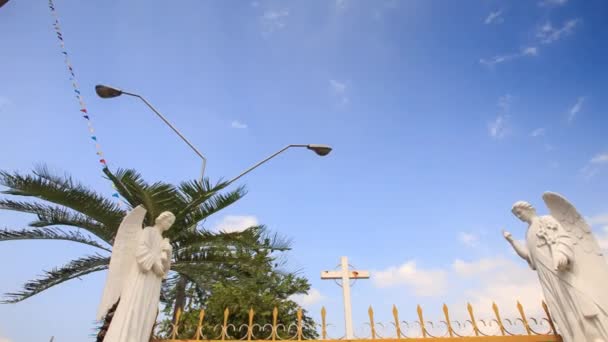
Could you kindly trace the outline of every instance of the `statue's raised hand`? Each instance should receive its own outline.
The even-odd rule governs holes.
[[[512,236],[510,232],[506,231],[503,228],[502,232],[505,239],[510,242],[513,240]]]

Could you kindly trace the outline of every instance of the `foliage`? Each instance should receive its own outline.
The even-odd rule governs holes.
[[[7,187],[2,193],[9,196],[0,199],[0,209],[33,214],[35,218],[26,229],[0,229],[0,241],[19,240],[64,240],[87,245],[100,252],[70,261],[66,264],[45,272],[40,278],[27,282],[20,291],[5,294],[4,303],[20,302],[51,287],[77,277],[107,269],[113,239],[126,210],[120,207],[116,201],[106,198],[69,177],[54,174],[44,167],[39,167],[29,174],[13,173],[0,170],[0,185]],[[246,265],[251,261],[248,255],[232,253],[231,249],[251,250],[287,250],[290,244],[275,235],[269,235],[264,227],[253,227],[242,232],[228,233],[214,233],[203,228],[202,223],[211,215],[229,206],[244,196],[245,191],[242,187],[226,191],[227,183],[210,184],[209,180],[183,182],[177,186],[161,182],[149,184],[135,170],[119,170],[113,174],[106,168],[105,172],[126,202],[127,210],[141,204],[147,209],[146,225],[152,225],[155,217],[163,211],[170,211],[176,214],[176,222],[166,235],[171,239],[174,249],[171,284],[176,278],[183,277],[191,281],[196,286],[205,286],[205,279],[216,277],[222,272],[234,272],[237,265]]]
[[[249,321],[249,310],[254,309],[254,320],[253,339],[262,339],[270,336],[272,332],[273,314],[274,307],[278,308],[277,323],[280,329],[276,330],[279,338],[295,337],[297,333],[297,317],[298,305],[291,299],[291,295],[304,294],[310,289],[310,285],[306,279],[293,273],[283,272],[278,266],[276,256],[268,252],[255,254],[253,266],[243,270],[234,276],[220,279],[212,284],[208,292],[197,292],[195,286],[188,287],[189,300],[181,317],[178,337],[182,339],[193,338],[196,334],[201,309],[205,310],[203,326],[203,337],[213,339],[219,339],[222,331],[220,327],[224,321],[224,313],[227,308],[229,312],[227,324],[232,327],[227,331],[231,339],[245,339],[247,335],[247,328]],[[313,339],[319,337],[313,321],[303,309],[302,324],[302,333],[304,338]],[[173,321],[169,317],[161,322],[159,329],[159,335],[167,338],[171,336]],[[168,302],[174,300],[175,294],[170,292]],[[165,308],[165,315],[170,312]]]

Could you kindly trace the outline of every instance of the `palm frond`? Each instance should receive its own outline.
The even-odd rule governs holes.
[[[223,248],[240,248],[255,251],[263,249],[273,251],[286,251],[291,249],[291,241],[275,233],[269,233],[264,225],[251,227],[241,232],[213,232],[206,230],[201,230],[190,232],[180,234],[179,239],[176,243],[176,252],[183,252],[187,250],[194,251],[211,248],[215,246],[220,246]]]
[[[177,220],[181,220],[185,215],[202,204],[228,185],[225,183],[221,183],[215,186],[211,186],[209,179],[206,178],[201,181],[191,181],[183,182],[179,185],[178,189],[180,193],[185,199],[187,203],[176,215]]]
[[[26,202],[7,200],[0,200],[0,209],[36,214],[39,219],[28,224],[33,227],[64,226],[69,226],[86,230],[108,243],[112,240],[118,227],[115,226],[110,229],[84,215],[60,206],[51,206],[34,202]]]
[[[23,175],[16,172],[12,173],[4,171],[0,171],[0,184],[8,188],[2,193],[18,196],[35,197],[62,206],[66,207],[85,215],[98,222],[110,227],[118,226],[124,214],[117,204],[111,200],[105,198],[97,193],[74,181],[69,176],[61,177],[50,174],[45,168],[39,168],[34,171],[32,175]]]
[[[240,187],[225,194],[216,194],[208,199],[196,208],[192,208],[191,211],[184,215],[183,218],[184,225],[188,227],[196,227],[201,222],[213,214],[218,212],[233,204],[240,199],[246,194],[244,187]]]
[[[74,260],[59,268],[55,268],[49,271],[45,271],[44,275],[37,279],[30,281],[23,285],[23,290],[18,292],[10,293],[5,294],[5,298],[0,303],[14,303],[22,301],[39,293],[51,287],[72,279],[80,277],[88,274],[106,269],[109,264],[110,258],[97,254]]]
[[[80,243],[102,249],[111,253],[111,249],[102,245],[91,237],[91,236],[83,234],[79,232],[67,232],[57,228],[42,228],[40,229],[26,229],[18,230],[0,229],[0,241],[21,240],[62,240]]]
[[[113,175],[107,168],[103,171],[114,183],[119,192],[129,203],[133,208],[141,204],[145,207],[147,212],[146,219],[146,224],[153,224],[154,220],[161,212],[166,210],[175,212],[177,208],[181,208],[186,205],[179,193],[173,185],[161,182],[157,182],[151,185],[145,182],[140,174],[133,170],[126,170],[120,169]]]

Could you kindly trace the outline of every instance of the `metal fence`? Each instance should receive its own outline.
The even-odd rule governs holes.
[[[398,307],[393,306],[391,323],[376,322],[372,306],[368,311],[369,321],[366,325],[366,333],[362,336],[356,336],[352,341],[363,341],[378,340],[389,342],[401,340],[433,342],[437,341],[477,341],[500,342],[558,342],[562,341],[556,330],[546,305],[542,302],[544,317],[527,317],[521,304],[517,302],[519,317],[502,318],[497,304],[493,303],[492,308],[495,317],[487,319],[476,319],[472,304],[467,305],[468,318],[463,320],[452,320],[447,305],[443,305],[443,319],[435,322],[425,320],[421,305],[417,307],[417,321],[400,321]],[[205,322],[205,311],[201,310],[194,335],[189,339],[177,339],[180,329],[184,328],[180,320],[180,312],[176,316],[176,320],[172,325],[171,340],[153,340],[157,342],[180,341],[279,341],[283,340],[310,341],[303,337],[302,318],[302,311],[298,309],[296,322],[287,326],[278,323],[278,310],[275,306],[272,317],[272,324],[255,324],[255,311],[250,309],[248,322],[240,325],[228,324],[230,312],[227,308],[224,312],[223,323]],[[329,337],[328,332],[327,313],[324,306],[321,311],[321,322],[318,327],[321,342],[346,340],[342,337]],[[202,331],[213,331],[214,333],[206,335]],[[237,335],[244,336],[240,338],[233,338]]]

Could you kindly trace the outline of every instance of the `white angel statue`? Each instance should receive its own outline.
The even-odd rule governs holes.
[[[168,239],[162,237],[162,233],[170,228],[176,219],[171,212],[163,212],[156,218],[154,226],[141,229],[146,212],[142,206],[138,206],[126,215],[119,228],[115,239],[105,287],[97,315],[99,321],[120,298],[120,300],[103,342],[148,342],[156,319],[160,296],[162,279],[169,273],[172,249]]]
[[[502,232],[519,256],[526,260],[531,268],[537,272],[549,310],[565,342],[608,342],[608,292],[606,288],[608,284],[608,266],[597,241],[592,234],[590,227],[568,200],[556,193],[548,192],[543,194],[543,199],[550,211],[550,215],[539,217],[531,204],[521,201],[514,203],[512,213],[521,220],[529,224],[524,245],[514,240],[509,232]]]

